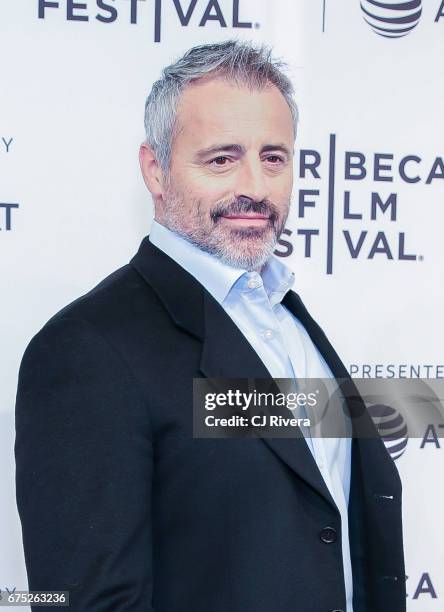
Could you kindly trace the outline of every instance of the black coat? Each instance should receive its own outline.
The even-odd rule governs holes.
[[[341,549],[340,516],[304,439],[195,439],[192,434],[192,377],[270,377],[264,365],[225,311],[195,279],[145,238],[131,263],[113,273],[92,290],[56,314],[30,342],[21,364],[16,409],[17,504],[22,524],[24,549],[30,590],[69,590],[72,612],[327,612],[346,609]],[[353,440],[349,523],[354,589],[354,612],[404,612],[406,604],[401,517],[401,483],[396,467],[380,439]],[[295,292],[288,292],[283,304],[301,321],[337,378],[349,375],[319,326],[313,321]]]

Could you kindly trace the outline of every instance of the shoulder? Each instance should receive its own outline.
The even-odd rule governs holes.
[[[34,336],[26,347],[25,356],[31,354],[35,357],[37,353],[46,359],[61,353],[66,354],[67,349],[83,353],[101,345],[121,345],[121,339],[137,335],[137,331],[143,322],[150,321],[152,325],[164,315],[162,306],[151,286],[140,275],[130,263],[110,274],[89,291],[64,307],[52,316]]]
[[[156,295],[150,286],[130,264],[126,264],[106,277],[90,290],[67,305],[52,316],[45,325],[53,324],[62,319],[81,319],[101,329],[119,320],[130,317],[132,313],[141,308],[145,308],[156,301]]]

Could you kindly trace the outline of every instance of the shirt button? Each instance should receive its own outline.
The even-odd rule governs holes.
[[[274,331],[270,329],[268,329],[264,331],[263,335],[265,339],[270,340],[274,337]]]
[[[250,289],[254,289],[258,287],[259,287],[260,283],[261,282],[255,279],[250,279],[247,284]]]
[[[317,463],[320,470],[323,470],[324,466],[324,463],[320,460],[318,460]]]
[[[323,528],[320,533],[320,538],[324,543],[328,544],[333,543],[336,541],[337,537],[337,532],[335,528],[328,526],[324,528]]]

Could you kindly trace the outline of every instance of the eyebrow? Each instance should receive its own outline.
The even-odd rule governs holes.
[[[245,153],[245,149],[242,145],[236,144],[218,144],[197,151],[195,156],[198,161],[201,161],[206,158],[217,153],[234,153],[240,155]],[[263,146],[260,151],[260,154],[272,151],[280,151],[290,158],[293,154],[286,145],[282,143],[278,143],[276,144],[268,144]]]
[[[279,144],[274,144],[264,145],[261,149],[261,153],[272,151],[280,151],[284,153],[290,158],[293,154],[290,150],[286,145],[282,143],[277,143]]]

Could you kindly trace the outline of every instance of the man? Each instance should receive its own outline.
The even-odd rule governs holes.
[[[272,253],[288,215],[293,181],[292,163],[297,117],[290,81],[267,51],[236,40],[193,48],[164,72],[147,99],[145,120],[147,137],[139,152],[142,173],[156,207],[154,224],[132,261],[53,317],[32,340],[24,356],[20,372],[16,419],[17,494],[30,590],[69,590],[72,611],[194,612],[400,612],[406,610],[401,519],[401,484],[393,462],[379,438],[330,440],[301,438],[193,439],[193,377],[260,378],[348,377],[347,372],[327,339],[293,291],[294,276]]]

